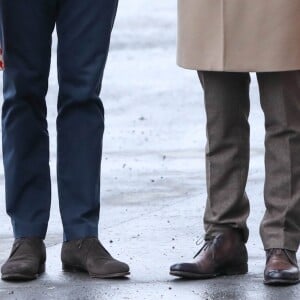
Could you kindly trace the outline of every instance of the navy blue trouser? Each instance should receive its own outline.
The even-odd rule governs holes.
[[[49,138],[47,128],[45,97],[47,93],[51,51],[51,35],[56,24],[58,39],[57,59],[59,87],[57,125],[57,174],[60,208],[64,230],[64,240],[71,240],[98,235],[98,227],[100,203],[100,171],[104,125],[104,109],[99,96],[103,74],[107,57],[111,32],[117,8],[118,0],[0,0],[1,43],[4,49],[4,57],[6,68],[4,72],[4,101],[2,111],[3,155],[5,174],[7,214],[11,217],[15,238],[33,236],[45,238],[49,216],[51,195],[49,163]]]

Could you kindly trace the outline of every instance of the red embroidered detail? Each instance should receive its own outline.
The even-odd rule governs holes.
[[[2,50],[0,47],[0,70],[3,70],[4,68],[4,64],[2,52]]]

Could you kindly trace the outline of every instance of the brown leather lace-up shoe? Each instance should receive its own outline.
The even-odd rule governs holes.
[[[128,265],[113,258],[106,249],[105,249],[97,238],[86,238],[86,239],[64,242],[62,247],[61,258],[63,265],[63,269],[66,271],[81,271],[89,273],[90,276],[94,278],[114,278],[123,277],[130,274]]]
[[[273,249],[266,250],[266,267],[264,273],[264,283],[268,285],[294,284],[299,282],[299,268],[297,263],[296,252],[285,249],[277,249],[275,248]]]
[[[210,278],[223,275],[233,275],[244,274],[248,272],[248,267],[247,263],[248,257],[246,248],[238,231],[229,229],[218,234],[210,240],[205,241],[204,246],[199,251],[194,258],[198,257],[195,262],[178,264],[171,266],[170,274],[175,276],[194,279],[201,279]]]
[[[11,281],[18,281],[31,280],[36,279],[39,275],[45,271],[46,249],[43,240],[38,238],[23,238],[19,239],[16,239],[13,245],[11,253],[8,259],[4,264],[1,269],[2,277],[0,277],[4,280]]]

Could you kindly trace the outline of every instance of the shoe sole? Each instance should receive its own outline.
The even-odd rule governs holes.
[[[248,273],[248,265],[246,264],[241,266],[229,268],[221,272],[210,274],[202,274],[189,272],[181,271],[170,271],[170,275],[183,278],[192,279],[209,279],[221,276],[228,276],[243,275],[247,273]]]
[[[42,264],[40,267],[40,268],[36,274],[26,274],[18,273],[2,274],[1,279],[5,281],[29,281],[37,279],[39,276],[45,272],[45,264]]]
[[[219,274],[199,274],[187,272],[179,271],[170,271],[170,273],[169,274],[176,277],[191,279],[207,279],[214,278],[218,276],[222,276]]]
[[[295,280],[291,280],[277,279],[272,279],[268,280],[264,280],[263,284],[264,283],[266,285],[270,285],[277,286],[275,285],[279,286],[290,285],[298,284],[300,281],[299,279]]]
[[[130,272],[120,272],[122,273],[117,273],[105,275],[98,275],[90,274],[89,272],[90,277],[94,278],[103,279],[109,279],[122,278],[127,276],[130,275]]]
[[[73,266],[63,265],[63,267],[62,267],[64,272],[79,273],[87,273],[91,278],[106,279],[121,278],[130,275],[130,272],[120,272],[108,274],[98,275],[100,274],[94,274],[89,272],[81,267],[77,266]]]

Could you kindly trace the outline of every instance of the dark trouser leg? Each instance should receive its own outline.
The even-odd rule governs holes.
[[[207,238],[216,232],[228,227],[241,229],[245,243],[248,238],[248,230],[246,225],[246,221],[249,214],[249,202],[245,190],[248,173],[249,163],[249,126],[248,122],[249,108],[249,91],[250,77],[248,73],[204,72],[198,72],[204,91],[205,106],[207,117],[206,171],[207,175],[207,190],[208,196],[204,218],[204,222]]]
[[[66,0],[60,2],[57,24],[58,42],[58,75],[60,88],[59,93],[57,127],[58,147],[57,151],[58,159],[57,171],[60,207],[64,229],[65,240],[71,240],[98,235],[98,228],[100,201],[100,169],[102,149],[102,140],[104,128],[104,110],[99,96],[103,74],[108,52],[110,37],[118,1],[114,0]]]
[[[265,249],[276,248],[285,248],[294,251],[298,250],[300,239],[300,130],[300,71],[292,71],[290,72],[258,73],[257,75],[260,89],[262,107],[265,114],[266,137],[265,142],[266,152],[265,159],[266,171],[265,194],[266,213],[261,224],[261,235]]]
[[[46,234],[50,205],[49,143],[47,130],[45,97],[48,86],[48,77],[50,64],[51,38],[55,20],[55,7],[51,1],[45,0],[33,0],[29,1],[19,0],[0,0],[0,19],[2,31],[2,40],[4,48],[4,56],[6,67],[4,74],[4,101],[2,113],[3,155],[5,174],[7,213],[11,216],[15,238],[33,236],[44,238]]]

